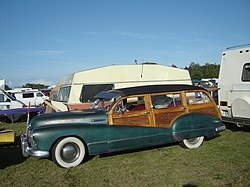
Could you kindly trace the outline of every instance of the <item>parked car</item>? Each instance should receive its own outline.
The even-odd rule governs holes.
[[[32,119],[27,130],[27,134],[21,134],[22,151],[24,156],[47,157],[51,156],[53,161],[58,165],[65,168],[77,166],[83,161],[86,155],[95,155],[112,152],[152,146],[174,142],[180,142],[185,148],[197,148],[203,143],[204,137],[211,138],[226,128],[222,123],[219,111],[216,105],[210,95],[205,89],[189,85],[156,85],[154,86],[145,86],[113,90],[100,92],[95,96],[96,100],[90,109],[53,113],[43,114]]]
[[[6,92],[13,96],[14,97],[18,100],[22,102],[27,106],[35,107],[42,106],[45,100],[49,99],[49,97],[44,95],[42,92],[37,89],[27,88],[17,88],[13,90],[7,90]]]
[[[2,89],[0,89],[0,110],[4,110],[13,109],[26,107],[26,105],[22,102],[18,100],[10,94],[4,90]]]

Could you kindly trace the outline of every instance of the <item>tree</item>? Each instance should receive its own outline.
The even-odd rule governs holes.
[[[191,78],[192,79],[196,79],[200,80],[204,78],[218,78],[219,74],[220,65],[206,63],[205,65],[201,66],[197,63],[193,62],[188,66],[190,67],[184,67],[189,71]]]
[[[187,68],[190,74],[192,80],[193,79],[200,79],[198,80],[202,79],[203,75],[201,69],[201,67],[198,63],[192,62],[188,68]]]
[[[203,67],[202,65],[203,78],[218,78],[219,74],[220,65],[206,63]]]
[[[41,84],[36,84],[26,83],[26,84],[22,86],[22,88],[26,88],[39,89],[47,88],[50,86]]]

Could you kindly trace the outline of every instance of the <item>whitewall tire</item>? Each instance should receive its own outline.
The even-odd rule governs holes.
[[[82,141],[75,137],[65,137],[67,138],[60,139],[55,145],[52,150],[52,160],[58,165],[62,167],[67,168],[74,167],[80,164],[83,160],[85,158],[86,152],[85,146]]]
[[[201,146],[204,140],[204,136],[200,136],[200,137],[191,138],[187,139],[184,139],[181,144],[182,145],[186,148],[191,148],[189,149],[196,148],[197,148]]]

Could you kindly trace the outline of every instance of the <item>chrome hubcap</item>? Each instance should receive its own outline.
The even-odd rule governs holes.
[[[69,143],[65,144],[61,151],[61,156],[62,160],[69,163],[73,162],[78,159],[80,152],[79,146],[77,144],[73,143]]]
[[[192,138],[188,139],[188,141],[189,143],[194,145],[195,144],[199,142],[200,137],[195,137],[197,138]]]

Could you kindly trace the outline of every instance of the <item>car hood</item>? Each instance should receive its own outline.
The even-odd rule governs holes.
[[[48,113],[37,116],[32,119],[29,125],[33,130],[39,128],[45,128],[49,126],[62,125],[74,125],[72,124],[79,125],[84,125],[107,124],[108,119],[107,118],[107,112],[105,111],[87,109],[89,110],[79,110],[63,112]]]

